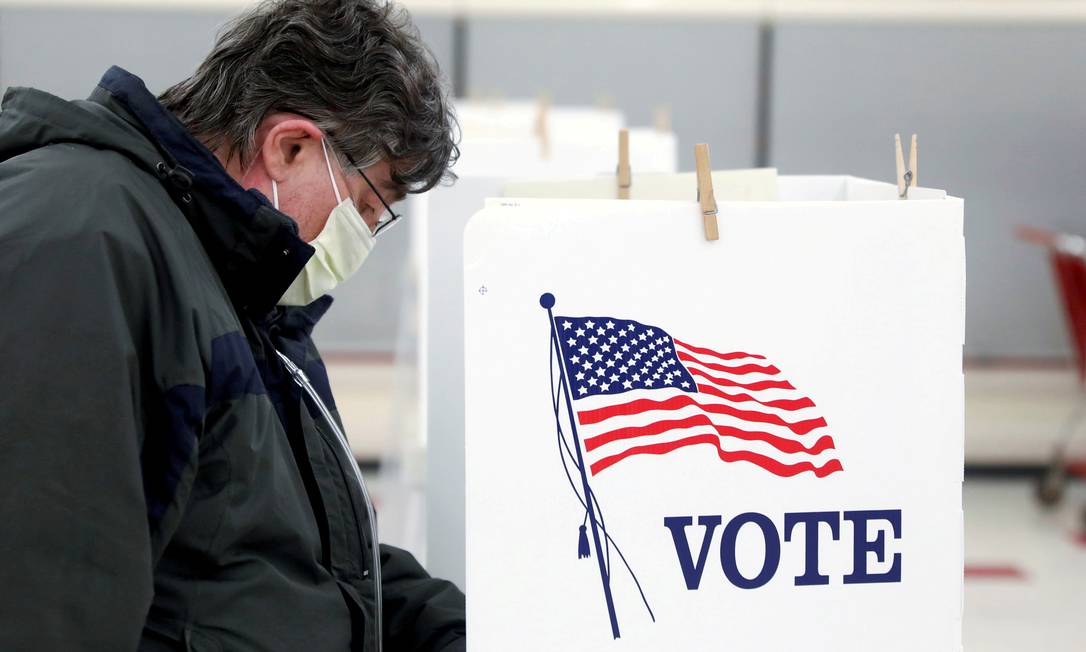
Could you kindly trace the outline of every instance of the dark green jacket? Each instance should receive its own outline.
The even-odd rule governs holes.
[[[376,570],[365,498],[349,466],[353,463],[315,403],[289,375],[274,351],[281,351],[306,373],[338,423],[323,364],[309,336],[331,299],[293,310],[274,305],[312,253],[291,219],[272,208],[261,194],[238,187],[206,149],[157,103],[138,78],[113,67],[87,101],[68,102],[32,89],[9,89],[0,114],[0,329],[0,651],[149,650],[339,652],[374,649]],[[430,578],[406,551],[380,546],[384,650],[463,650],[465,629],[463,595],[451,584]]]

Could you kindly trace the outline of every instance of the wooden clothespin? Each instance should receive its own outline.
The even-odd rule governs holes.
[[[672,129],[671,110],[669,106],[665,105],[657,108],[654,112],[654,126],[657,131],[662,132],[670,132]]]
[[[632,171],[630,163],[629,148],[629,129],[621,129],[619,132],[619,149],[617,173],[618,199],[629,199],[632,182]]]
[[[545,160],[549,160],[551,154],[549,124],[550,96],[545,93],[540,95],[538,105],[538,110],[535,128],[535,133],[540,142],[541,152],[541,157]]]
[[[896,175],[898,188],[899,198],[904,199],[908,199],[908,188],[917,186],[917,135],[913,133],[911,141],[909,161],[908,167],[905,166],[900,134],[895,134]]]
[[[695,156],[698,192],[698,199],[703,217],[706,240],[714,241],[719,239],[717,216],[718,211],[713,188],[712,173],[708,145],[703,143],[695,145]]]

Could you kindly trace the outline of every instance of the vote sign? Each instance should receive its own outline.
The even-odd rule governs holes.
[[[794,201],[721,203],[720,241],[706,242],[695,202],[498,200],[474,217],[465,234],[468,615],[472,650],[658,650],[677,645],[701,649],[958,650],[960,643],[963,392],[961,365],[964,271],[961,201],[933,191],[899,202],[890,189],[844,178],[781,179],[782,191]],[[800,201],[807,190],[819,201]]]

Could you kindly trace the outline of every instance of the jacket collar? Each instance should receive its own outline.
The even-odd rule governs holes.
[[[108,70],[89,99],[116,112],[143,132],[155,145],[162,160],[151,165],[189,221],[208,253],[233,302],[240,308],[263,314],[269,312],[301,271],[315,250],[297,236],[297,223],[273,207],[260,192],[243,188],[228,174],[214,155],[185,129],[172,113],[166,110],[148,90],[141,79],[114,65]]]

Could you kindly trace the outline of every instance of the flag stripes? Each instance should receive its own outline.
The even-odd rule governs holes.
[[[721,461],[750,463],[778,476],[789,477],[809,472],[820,479],[843,469],[828,425],[811,398],[800,393],[766,356],[745,352],[724,352],[674,339],[662,329],[623,319],[556,317],[554,321],[560,344],[559,357],[568,376],[573,406],[591,474],[597,474],[630,457],[665,455],[689,447],[711,447]]]

